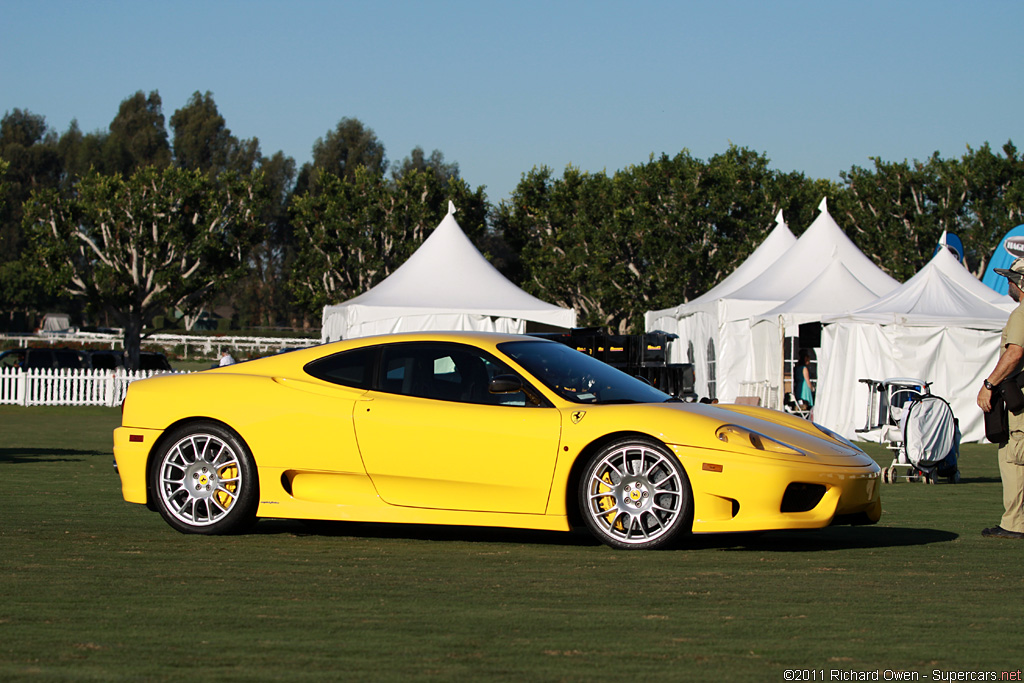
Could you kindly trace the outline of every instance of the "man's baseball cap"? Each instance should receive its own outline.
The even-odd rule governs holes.
[[[1020,286],[1024,278],[1024,257],[1020,257],[1014,260],[1014,261],[1009,269],[996,268],[993,272],[1006,277],[1011,281]]]

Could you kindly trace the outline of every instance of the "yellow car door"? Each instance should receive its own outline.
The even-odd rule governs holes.
[[[383,348],[378,385],[356,404],[354,415],[355,432],[364,465],[382,499],[393,505],[456,510],[544,514],[559,446],[560,413],[552,406],[531,404],[523,391],[515,394],[492,394],[486,390],[491,377],[510,372],[505,365],[476,348],[455,344],[393,344]]]

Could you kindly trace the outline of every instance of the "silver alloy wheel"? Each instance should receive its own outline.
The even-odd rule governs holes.
[[[690,496],[688,480],[682,468],[674,458],[650,444],[638,440],[617,444],[599,454],[586,470],[582,501],[588,525],[605,542],[617,547],[655,547],[679,531],[688,512]]]
[[[245,483],[239,455],[232,446],[218,436],[209,433],[197,432],[184,437],[168,448],[159,463],[157,481],[162,507],[173,517],[188,527],[206,527],[225,519],[236,504]]]

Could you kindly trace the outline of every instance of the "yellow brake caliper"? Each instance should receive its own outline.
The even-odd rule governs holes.
[[[616,514],[614,510],[615,500],[612,495],[602,497],[598,502],[598,505],[602,510],[609,511],[605,517],[608,523],[613,525],[616,530],[623,531],[624,527],[621,521],[616,521]],[[605,472],[600,479],[605,483],[599,486],[598,493],[606,493],[611,491],[613,483],[608,472]]]
[[[223,490],[218,490],[215,495],[218,502],[224,510],[228,509],[233,502],[237,488],[237,481],[223,484]],[[228,466],[217,472],[222,481],[226,479],[236,479],[238,475],[238,468],[234,466]]]

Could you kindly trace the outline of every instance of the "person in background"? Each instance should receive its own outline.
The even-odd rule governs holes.
[[[220,357],[219,366],[225,366],[234,364],[236,361],[230,354],[227,350],[223,350]]]
[[[1009,411],[1007,417],[1009,432],[1008,441],[999,445],[998,458],[1003,490],[1004,513],[998,526],[982,530],[982,536],[1009,539],[1024,539],[1024,411],[1016,413]],[[997,274],[1007,277],[1009,282],[1008,293],[1019,304],[1010,314],[1001,336],[1000,355],[995,367],[984,381],[977,398],[977,404],[986,414],[992,410],[993,391],[1004,381],[1018,374],[1024,366],[1024,306],[1020,305],[1024,283],[1024,258],[1017,258],[1008,269],[994,269]]]
[[[801,349],[798,358],[798,362],[794,369],[793,376],[793,393],[796,399],[800,404],[802,408],[808,410],[812,408],[814,404],[814,391],[811,382],[809,366],[810,362],[810,353],[805,349]]]

